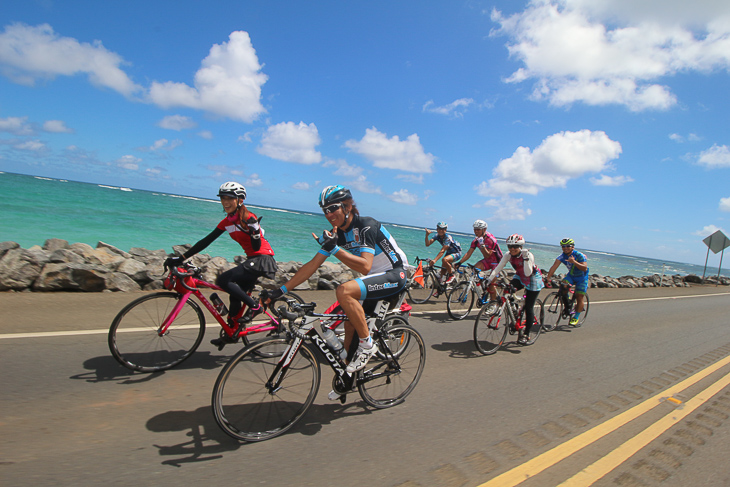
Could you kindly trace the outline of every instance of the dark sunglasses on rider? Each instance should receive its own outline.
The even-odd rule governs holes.
[[[508,249],[519,249],[522,247],[519,245],[508,245]]]
[[[337,203],[322,208],[324,214],[327,214],[332,213],[336,211],[343,206],[342,205],[341,203]]]

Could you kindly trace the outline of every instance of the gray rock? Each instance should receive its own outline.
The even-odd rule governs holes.
[[[15,248],[7,251],[0,261],[0,291],[13,290],[22,290],[30,287],[40,274],[43,266],[46,263],[38,260],[38,253],[20,248]]]
[[[60,239],[53,238],[51,239],[47,239],[43,245],[43,249],[47,251],[52,252],[56,250],[67,249],[70,247],[68,241]]]
[[[109,244],[99,241],[96,248],[99,249],[104,249],[113,254],[119,255],[126,259],[132,258],[132,255],[117,248]]]

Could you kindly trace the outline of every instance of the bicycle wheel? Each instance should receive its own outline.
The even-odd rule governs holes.
[[[587,294],[585,294],[584,297],[584,308],[579,319],[578,323],[573,326],[577,327],[580,327],[584,323],[588,313],[589,309],[589,298]]]
[[[484,305],[480,310],[475,320],[474,333],[473,333],[475,345],[478,351],[485,355],[489,355],[495,353],[503,343],[506,337],[508,330],[507,318],[499,307],[497,313],[486,313],[488,305]]]
[[[385,358],[374,356],[368,363],[367,367],[358,373],[358,390],[361,396],[366,403],[378,409],[388,408],[402,403],[417,385],[425,365],[426,348],[422,336],[401,317],[394,316],[389,318],[377,334],[377,343]]]
[[[469,281],[457,284],[449,293],[447,299],[447,310],[450,317],[455,320],[460,320],[469,315],[473,307],[475,299],[475,294],[471,287]]]
[[[303,416],[311,405],[318,391],[320,380],[320,367],[312,352],[303,344],[292,360],[280,385],[275,391],[271,391],[267,385],[281,357],[268,357],[268,348],[279,349],[288,342],[285,338],[271,338],[253,344],[234,355],[221,371],[215,383],[212,395],[212,408],[216,422],[225,433],[236,439],[250,442],[267,440],[282,434],[294,426]]]
[[[432,274],[424,272],[423,279],[423,285],[419,284],[415,280],[411,280],[408,290],[408,297],[416,304],[422,304],[427,302],[436,292],[436,288]]]
[[[292,311],[290,306],[288,305],[287,300],[293,300],[300,304],[304,304],[304,300],[300,296],[292,292],[290,292],[285,295],[272,301],[269,306],[270,313],[281,323],[282,319],[277,309],[282,305],[286,305],[288,311]],[[286,330],[283,324],[279,329],[269,331],[262,339],[273,337],[277,337]],[[245,335],[242,338],[243,345],[247,346],[251,344],[253,336]],[[281,356],[285,348],[284,346],[280,351],[277,351],[272,349],[267,352],[272,354],[268,356]],[[265,317],[267,315],[260,315]],[[259,353],[264,353],[260,351]]]
[[[542,328],[542,324],[544,320],[544,307],[542,301],[539,299],[537,299],[533,307],[535,317],[533,325],[530,330],[530,338],[527,343],[527,345],[531,345],[536,342],[539,337],[541,333]]]
[[[553,292],[548,294],[544,302],[544,318],[542,326],[542,329],[547,332],[555,330],[559,324],[562,318],[563,308],[563,304],[557,292]]]
[[[173,322],[162,336],[157,331],[179,301],[180,295],[173,292],[160,292],[138,298],[122,309],[113,320],[108,336],[109,349],[116,360],[129,369],[142,372],[153,372],[170,369],[187,359],[199,347],[205,332],[205,317],[198,304],[188,299]]]

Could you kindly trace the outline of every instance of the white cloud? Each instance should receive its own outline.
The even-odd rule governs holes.
[[[366,130],[366,134],[360,141],[348,140],[344,146],[371,161],[375,167],[419,173],[432,173],[435,156],[429,153],[425,153],[417,134],[413,134],[401,141],[397,135],[389,139],[386,134],[381,133],[374,127]]]
[[[312,187],[309,183],[305,182],[298,182],[292,185],[293,189],[305,191],[310,189]]]
[[[719,231],[723,231],[723,233],[725,233],[722,228],[718,227],[714,225],[707,225],[701,229],[693,233],[697,236],[704,238],[703,239],[713,234],[719,230]]]
[[[526,147],[519,147],[510,158],[501,160],[493,172],[494,178],[482,183],[476,187],[477,193],[483,196],[505,195],[515,193],[536,194],[543,189],[555,187],[565,187],[570,179],[579,177],[587,173],[597,173],[610,168],[608,163],[619,156],[622,150],[619,143],[612,140],[602,131],[582,130],[578,132],[562,132],[549,136],[533,151]]]
[[[730,212],[730,197],[726,198],[721,198],[719,204],[719,210],[722,211],[726,212]]]
[[[303,164],[316,164],[322,161],[322,155],[314,148],[321,143],[316,125],[312,123],[308,125],[303,122],[296,124],[292,122],[284,122],[268,127],[261,140],[261,144],[256,150],[261,154],[278,160]]]
[[[509,221],[520,220],[525,220],[528,216],[532,214],[532,210],[528,208],[524,208],[524,202],[522,198],[501,197],[488,200],[484,203],[484,207],[491,207],[495,209],[493,214],[491,220]]]
[[[730,167],[730,148],[726,145],[719,146],[715,143],[711,148],[701,152],[698,159],[698,163],[709,168],[721,168]]]
[[[207,130],[204,130],[200,132],[197,135],[204,139],[208,140],[212,140],[213,139],[213,135],[211,131]]]
[[[688,71],[709,72],[730,67],[730,24],[727,6],[720,6],[720,2],[712,2],[711,14],[695,17],[702,34],[697,34],[682,25],[682,17],[673,13],[662,23],[662,14],[673,9],[658,1],[632,2],[625,0],[605,0],[596,2],[585,0],[532,0],[524,11],[506,17],[496,10],[492,11],[492,20],[500,24],[500,28],[492,33],[505,35],[511,38],[507,46],[511,56],[524,64],[505,81],[517,83],[530,79],[537,81],[531,96],[536,100],[548,100],[552,105],[563,106],[578,102],[594,105],[621,104],[634,111],[650,109],[664,110],[676,104],[676,97],[667,87],[656,83],[661,78]],[[694,5],[687,2],[680,11],[692,11]],[[651,4],[651,8],[635,7],[643,3]]]
[[[631,177],[625,176],[610,176],[603,174],[598,178],[594,177],[590,178],[590,182],[594,185],[599,186],[620,186],[634,181]]]
[[[387,196],[388,199],[397,203],[413,206],[416,205],[419,200],[417,195],[411,193],[406,189],[401,189]]]
[[[382,194],[380,187],[376,186],[367,180],[366,176],[360,175],[354,180],[349,181],[345,183],[345,186],[349,187],[349,189],[353,189],[357,192],[360,192],[372,194]]]
[[[406,182],[414,184],[423,184],[424,180],[423,174],[416,175],[412,174],[402,174],[396,176],[396,179],[400,179]]]
[[[10,117],[6,118],[0,118],[0,132],[6,132],[20,136],[33,135],[34,131],[31,125],[27,123],[27,117]]]
[[[43,130],[50,133],[73,133],[74,131],[65,125],[65,122],[58,120],[49,120],[43,123]]]
[[[684,137],[678,134],[674,133],[673,133],[669,135],[670,140],[680,143],[684,142]]]
[[[176,139],[171,142],[164,138],[156,141],[146,150],[153,151],[165,150],[169,151],[174,149],[179,146],[183,143],[180,139]]]
[[[180,131],[190,129],[197,127],[197,123],[189,117],[180,115],[171,115],[163,118],[157,125],[162,128],[171,130]]]
[[[245,182],[245,186],[250,187],[258,187],[263,186],[263,182],[259,175],[254,173],[255,174],[252,174],[247,178]]]
[[[81,73],[86,74],[93,85],[110,88],[128,97],[141,90],[140,86],[136,85],[119,66],[125,62],[118,54],[107,50],[98,39],[91,43],[81,42],[72,38],[58,36],[50,25],[44,24],[33,27],[20,23],[15,23],[5,27],[5,32],[0,34],[0,73],[17,83],[32,86],[37,79],[52,79],[59,75],[72,76]]]
[[[25,150],[33,152],[37,152],[45,149],[46,147],[44,143],[38,140],[29,140],[27,141],[21,142],[15,145],[14,144],[14,148],[21,150]]]
[[[325,167],[336,166],[336,170],[332,174],[345,177],[357,177],[361,175],[363,171],[361,167],[354,165],[350,165],[344,159],[332,160],[331,159],[326,161],[323,165]]]
[[[149,100],[164,108],[179,106],[202,110],[224,117],[249,123],[257,119],[259,115],[266,111],[260,102],[262,87],[269,78],[260,72],[262,67],[259,62],[248,33],[243,31],[235,31],[230,34],[228,42],[213,45],[208,55],[201,63],[201,67],[195,74],[193,87],[186,84],[169,81],[164,83],[153,82],[149,90]]]
[[[118,166],[125,169],[132,170],[139,170],[139,163],[143,160],[131,155],[125,155],[115,161]]]
[[[472,98],[460,98],[449,104],[442,106],[435,106],[433,100],[429,100],[422,108],[423,112],[429,112],[447,116],[453,118],[461,118],[469,106],[475,102]]]

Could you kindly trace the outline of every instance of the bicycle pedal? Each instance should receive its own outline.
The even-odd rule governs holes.
[[[343,404],[346,402],[346,394],[342,394],[339,398],[340,403]]]

